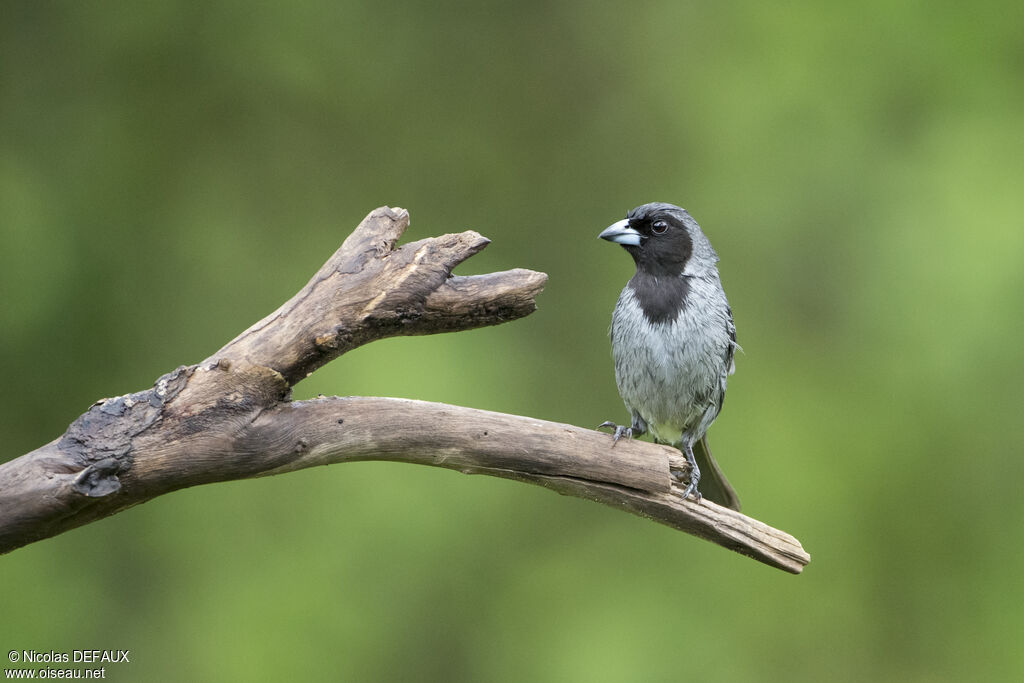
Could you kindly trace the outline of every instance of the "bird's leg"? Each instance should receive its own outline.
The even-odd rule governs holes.
[[[699,468],[695,460],[692,448],[692,443],[687,440],[683,442],[681,449],[691,467],[690,480],[688,485],[682,497],[687,498],[692,494],[698,503],[701,501],[702,497],[698,489],[698,485],[701,475]]]
[[[632,421],[631,428],[634,436],[642,436],[647,432],[648,426],[645,420],[638,413],[632,413]]]
[[[639,415],[634,413],[632,416],[632,423],[630,427],[619,425],[611,421],[606,421],[598,425],[597,429],[610,428],[614,430],[613,435],[613,446],[623,437],[629,439],[635,436],[639,437],[646,433],[647,429],[647,425],[643,418]]]

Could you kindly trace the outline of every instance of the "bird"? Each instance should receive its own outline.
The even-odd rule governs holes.
[[[718,274],[718,255],[694,218],[683,207],[657,201],[639,206],[598,234],[600,238],[622,246],[634,260],[637,271],[622,290],[613,312],[610,334],[617,389],[632,419],[628,427],[608,420],[597,427],[613,429],[613,443],[650,432],[655,442],[679,448],[692,468],[683,497],[705,498],[736,511],[740,509],[739,499],[711,453],[706,433],[722,409],[728,378],[735,371],[734,356],[738,346],[733,315]],[[682,486],[682,473],[672,472]]]

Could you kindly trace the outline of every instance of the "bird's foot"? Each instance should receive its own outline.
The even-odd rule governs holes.
[[[697,488],[696,482],[691,481],[691,482],[686,489],[683,494],[684,499],[688,498],[692,495],[696,503],[700,503],[702,499],[702,495]]]
[[[597,429],[608,428],[613,429],[613,447],[622,438],[630,439],[633,435],[633,428],[617,424],[611,421],[606,421],[598,425]]]
[[[689,473],[684,469],[680,467],[670,467],[670,473],[673,479],[681,486],[685,484],[686,487],[682,495],[684,499],[688,498],[692,495],[697,503],[700,503],[702,496],[698,489],[698,485],[700,478],[700,472],[695,462],[692,461]]]

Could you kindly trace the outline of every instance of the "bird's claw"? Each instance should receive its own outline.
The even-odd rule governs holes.
[[[687,476],[683,470],[674,467],[669,470],[674,480],[680,484],[688,480],[688,483],[682,495],[685,500],[692,495],[697,503],[701,503],[702,495],[698,489],[698,485],[700,478],[699,470],[695,470]]]
[[[611,421],[606,421],[598,425],[597,429],[610,428],[614,430],[613,435],[613,447],[620,439],[624,437],[628,439],[632,438],[633,434],[632,428],[617,424]]]
[[[702,495],[697,489],[696,483],[691,482],[684,492],[683,497],[684,499],[688,498],[693,495],[695,502],[699,504],[702,499]]]

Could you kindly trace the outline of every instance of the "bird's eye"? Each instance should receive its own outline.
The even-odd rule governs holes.
[[[657,220],[652,225],[652,232],[656,234],[661,234],[665,233],[668,228],[668,223],[663,220]]]

